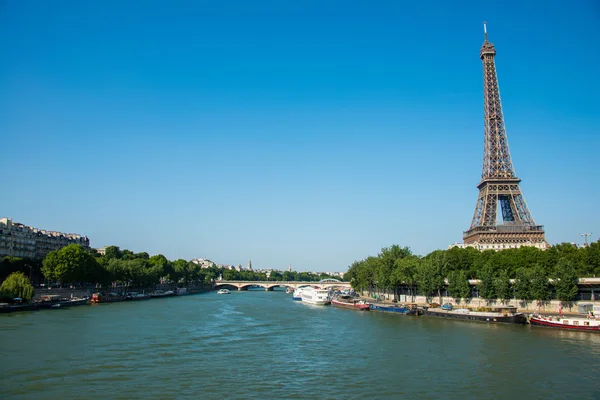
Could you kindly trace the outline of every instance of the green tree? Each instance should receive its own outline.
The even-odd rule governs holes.
[[[557,298],[562,302],[572,302],[576,298],[578,291],[578,287],[577,285],[579,281],[578,275],[572,262],[565,258],[561,258],[556,265],[553,276],[553,282],[556,292]]]
[[[470,247],[466,248],[452,247],[452,248],[444,252],[444,254],[446,261],[446,276],[449,276],[451,271],[466,271],[468,276],[468,272],[472,270],[475,260],[479,254],[479,251],[475,249]]]
[[[129,282],[128,275],[128,270],[124,260],[116,258],[112,258],[106,263],[105,268],[107,272],[108,278],[108,282],[118,282],[125,285]]]
[[[548,276],[546,270],[543,266],[536,265],[531,273],[530,288],[531,297],[538,302],[538,307],[544,302],[550,300],[550,292],[548,282]]]
[[[501,270],[496,276],[493,281],[494,291],[498,299],[499,299],[504,303],[508,302],[513,296],[513,290],[512,290],[507,270]]]
[[[412,296],[414,302],[415,288],[417,284],[417,271],[421,261],[419,257],[411,255],[403,258],[400,258],[395,261],[394,270],[392,276],[392,282],[395,288],[397,289],[403,286],[407,287],[411,296]]]
[[[437,294],[439,295],[444,283],[442,273],[442,263],[435,257],[431,257],[423,260],[420,264],[417,270],[417,280],[419,289],[426,297],[428,301],[430,300],[433,295]]]
[[[479,296],[489,301],[494,300],[496,297],[495,287],[494,282],[496,277],[496,273],[493,267],[488,263],[479,271],[479,275],[480,283],[478,286]]]
[[[135,258],[136,258],[134,253],[131,251],[127,249],[123,249],[121,252],[121,258],[124,260],[129,260]]]
[[[53,281],[57,280],[55,273],[56,266],[58,265],[59,261],[57,253],[58,251],[55,250],[48,253],[44,259],[42,263],[42,267],[41,271],[44,277],[49,281]]]
[[[467,278],[467,274],[465,270],[456,270],[450,272],[448,278],[448,291],[449,295],[455,299],[457,303],[460,303],[461,299],[468,299],[471,295],[471,289]]]
[[[600,276],[600,239],[599,241],[591,243],[583,249],[583,259],[585,263],[585,269],[584,273],[581,277],[591,277]]]
[[[276,271],[271,271],[271,273],[269,279],[271,281],[282,281],[282,274]]]
[[[84,249],[81,245],[75,244],[71,244],[47,255],[43,262],[43,266],[42,271],[47,279],[55,280],[61,282],[81,283],[85,282],[94,283],[102,282],[105,278],[104,270],[95,257]]]
[[[29,301],[33,297],[34,293],[34,289],[29,280],[22,272],[15,272],[10,274],[0,287],[0,295],[13,298],[21,298],[24,300]]]
[[[178,259],[173,262],[171,270],[168,276],[170,282],[179,283],[182,279],[186,285],[191,281],[191,269],[188,265],[187,261],[183,259]]]
[[[149,259],[150,257],[148,253],[146,252],[142,252],[134,254],[134,258]]]
[[[109,246],[105,248],[104,257],[108,260],[114,258],[120,259],[122,258],[122,254],[119,247],[115,246]]]
[[[513,285],[516,298],[522,300],[526,302],[533,300],[532,294],[530,289],[532,276],[530,268],[522,267],[517,269],[516,274],[515,280]]]
[[[284,271],[282,275],[282,280],[285,281],[295,281],[295,272],[291,271]]]

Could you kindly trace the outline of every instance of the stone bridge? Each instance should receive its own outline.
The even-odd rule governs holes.
[[[238,291],[247,290],[251,287],[255,287],[257,286],[262,287],[267,291],[272,291],[277,287],[290,287],[294,289],[305,286],[310,286],[324,288],[331,288],[350,289],[351,285],[350,282],[344,282],[334,279],[326,279],[316,282],[283,281],[235,281],[219,280],[215,281],[214,286],[215,288],[222,287],[235,287]]]

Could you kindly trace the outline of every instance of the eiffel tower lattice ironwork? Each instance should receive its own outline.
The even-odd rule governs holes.
[[[493,44],[488,41],[486,26],[484,22],[484,33],[485,39],[480,51],[484,75],[484,155],[481,181],[478,185],[479,193],[470,229],[463,233],[464,244],[477,244],[480,248],[499,249],[531,245],[539,247],[547,247],[543,226],[536,225],[525,201],[519,185],[521,181],[515,174],[510,154],[504,121],[495,64],[496,51]],[[498,205],[500,205],[502,216],[502,223],[497,222]]]

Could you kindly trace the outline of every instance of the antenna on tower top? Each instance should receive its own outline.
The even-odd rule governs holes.
[[[484,28],[484,37],[486,42],[488,41],[487,30],[486,24],[488,23],[484,22],[483,24]]]

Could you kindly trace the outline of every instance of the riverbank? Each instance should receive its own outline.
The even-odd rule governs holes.
[[[182,287],[174,284],[162,284],[152,288],[141,288],[121,287],[99,288],[94,287],[82,288],[68,287],[70,288],[45,288],[37,289],[31,302],[27,303],[15,304],[0,303],[0,314],[28,311],[38,311],[44,309],[55,309],[87,305],[91,305],[91,299],[94,293],[99,293],[110,294],[109,300],[99,302],[102,303],[125,302],[144,299],[145,300],[158,299],[170,296],[151,296],[151,293],[158,291],[166,292],[171,290],[174,296],[179,296],[190,295],[208,292],[214,289],[212,285],[190,285]],[[132,293],[144,293],[148,295],[143,297],[127,296]]]
[[[494,302],[489,302],[485,299],[479,298],[462,299],[458,302],[453,297],[441,296],[428,297],[419,295],[415,296],[405,295],[399,295],[397,299],[397,303],[403,303],[425,305],[432,303],[444,304],[448,303],[453,305],[456,308],[474,308],[487,307],[490,305],[503,305],[516,307],[518,312],[527,314],[538,313],[552,315],[566,314],[573,315],[585,315],[587,312],[579,312],[579,306],[588,305],[600,305],[600,301],[595,301],[585,300],[570,303],[570,306],[562,306],[560,300],[552,300],[543,302],[538,305],[537,301],[526,301],[514,299],[504,303],[497,300]],[[378,295],[378,301],[392,303],[393,295]],[[364,292],[362,296],[369,301],[373,301],[374,298],[366,296]]]

